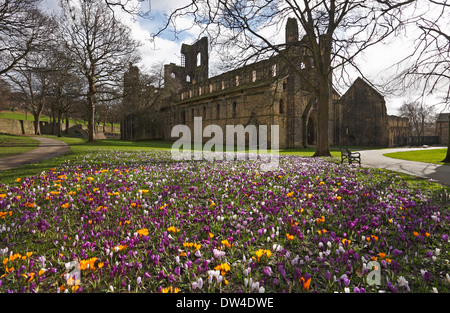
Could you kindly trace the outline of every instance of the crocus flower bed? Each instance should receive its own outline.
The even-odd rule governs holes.
[[[33,177],[18,177],[15,184],[0,186],[0,292],[9,292],[309,292],[448,292],[450,284],[449,270],[449,210],[445,203],[432,202],[425,192],[412,190],[395,175],[368,169],[336,164],[322,159],[280,156],[280,167],[274,172],[259,171],[261,161],[173,161],[169,152],[119,152],[110,151],[90,154]],[[374,273],[378,274],[379,280],[371,284]]]

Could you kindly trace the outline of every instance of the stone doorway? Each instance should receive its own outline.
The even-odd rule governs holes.
[[[308,118],[307,127],[307,142],[308,146],[312,146],[316,145],[317,130],[316,129],[316,123],[315,119],[311,116]]]

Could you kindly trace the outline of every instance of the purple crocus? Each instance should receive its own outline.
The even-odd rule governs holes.
[[[268,276],[272,276],[273,273],[272,270],[270,266],[266,266],[264,270],[264,273]]]

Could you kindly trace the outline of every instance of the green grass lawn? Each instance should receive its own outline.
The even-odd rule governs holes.
[[[2,111],[1,113],[0,111],[0,118],[10,119],[23,120],[34,121],[34,118],[32,114],[28,113],[28,114],[17,112]],[[87,125],[86,121],[71,119],[73,118],[69,118],[69,122],[73,124],[82,124]],[[40,117],[40,121],[45,122],[50,122],[50,117],[45,115],[41,115]],[[107,130],[110,130],[110,124],[107,124],[106,127]],[[118,127],[121,125],[119,124],[115,124],[114,127]],[[63,118],[62,123],[66,122]],[[103,123],[100,127],[101,128],[103,127]]]
[[[39,141],[35,139],[29,137],[21,136],[6,134],[0,134],[0,158],[2,158],[22,153],[29,151],[39,146]]]
[[[388,157],[413,161],[429,163],[445,165],[450,165],[450,163],[445,163],[441,161],[445,158],[447,151],[447,147],[442,149],[438,149],[422,150],[402,152],[388,153],[383,155]]]

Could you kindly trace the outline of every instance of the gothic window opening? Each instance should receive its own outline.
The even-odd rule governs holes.
[[[201,53],[198,53],[197,56],[197,66],[201,66]]]
[[[253,70],[252,73],[252,82],[255,82],[256,80],[256,70]]]
[[[236,117],[236,103],[235,100],[232,104],[231,109],[231,115],[233,118]]]
[[[218,103],[216,106],[216,118],[219,119],[220,117],[220,106]]]
[[[272,75],[273,77],[277,76],[277,66],[275,63],[272,67]]]
[[[235,80],[235,85],[238,86],[239,86],[239,77],[240,76],[236,75]]]
[[[191,78],[190,75],[187,75],[186,78],[186,82],[191,82]]]
[[[171,78],[176,78],[176,74],[172,72],[171,75],[170,73]]]
[[[315,145],[316,143],[316,126],[315,119],[311,117],[308,118],[307,127],[307,141],[308,145]]]
[[[280,114],[284,114],[285,112],[285,107],[283,99],[280,99],[279,104],[279,112]]]

